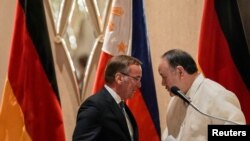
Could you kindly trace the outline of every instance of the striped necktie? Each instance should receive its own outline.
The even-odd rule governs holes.
[[[119,103],[120,109],[121,107],[122,112],[124,115],[125,116],[126,115],[125,110],[125,105],[124,101],[122,101]]]
[[[126,120],[128,127],[131,138],[132,141],[134,140],[133,137],[133,128],[129,118],[127,114],[126,113],[125,106],[125,102],[123,101],[122,100],[119,104],[119,105]]]

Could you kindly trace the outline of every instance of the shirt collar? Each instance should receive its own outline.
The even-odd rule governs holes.
[[[200,85],[203,81],[205,78],[202,73],[200,73],[193,83],[189,90],[188,89],[187,96],[192,97],[193,97],[193,96],[196,92]]]
[[[111,95],[115,100],[118,105],[121,101],[121,99],[119,95],[111,88],[107,85],[105,84],[104,86]]]

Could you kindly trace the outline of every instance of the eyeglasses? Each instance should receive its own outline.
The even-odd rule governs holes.
[[[119,72],[122,74],[129,77],[133,78],[136,82],[140,82],[141,81],[141,77],[137,76],[139,77],[135,77],[123,72]]]

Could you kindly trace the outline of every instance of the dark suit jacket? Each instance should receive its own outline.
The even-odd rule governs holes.
[[[80,107],[78,112],[76,126],[73,135],[73,141],[131,141],[131,139],[127,125],[126,120],[119,106],[108,91],[104,88],[99,92],[91,96],[87,99],[84,102]],[[138,141],[138,130],[136,122],[132,114],[126,105],[125,107],[128,115],[132,124],[134,132],[134,141]]]

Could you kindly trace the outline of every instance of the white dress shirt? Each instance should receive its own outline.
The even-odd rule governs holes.
[[[241,109],[239,101],[235,94],[227,90],[219,84],[215,82],[205,78],[201,73],[195,80],[186,95],[191,98],[192,103],[196,106],[203,112],[207,114],[221,118],[238,123],[242,124],[246,124],[245,118],[243,113]],[[179,97],[175,96],[171,98],[168,108],[167,115],[167,124],[168,128],[166,132],[169,135],[164,135],[166,138],[161,140],[166,140],[167,137],[171,135],[179,141],[207,141],[208,125],[211,124],[232,124],[222,120],[214,119],[216,118],[211,118],[202,114],[197,111],[192,107],[183,102]]]

